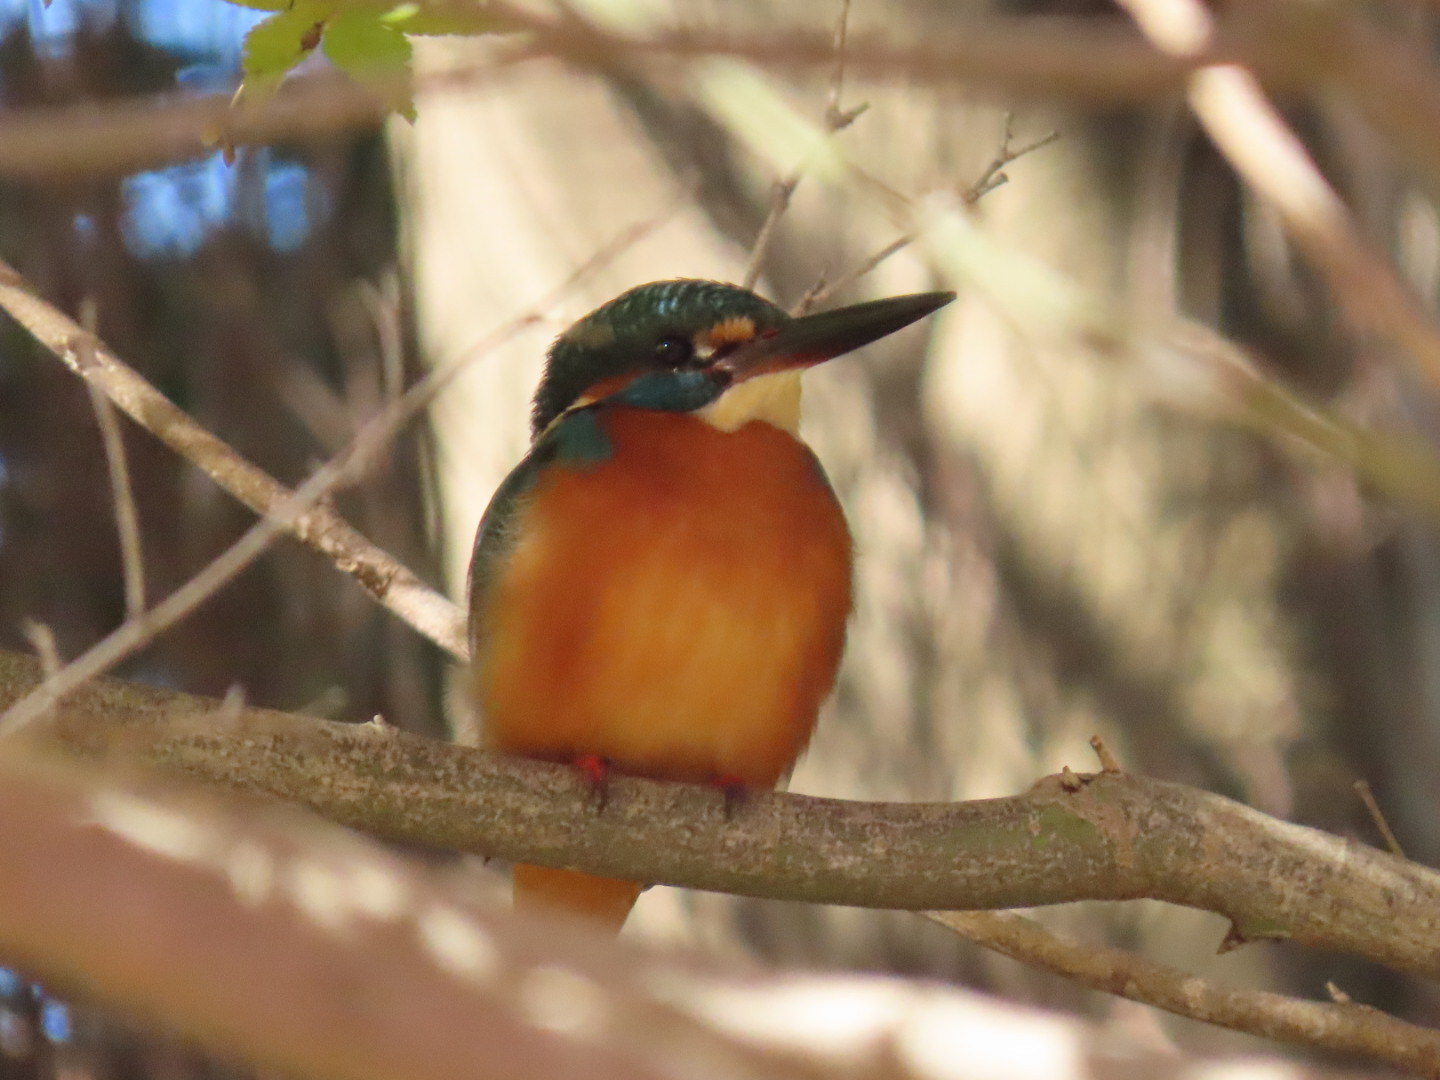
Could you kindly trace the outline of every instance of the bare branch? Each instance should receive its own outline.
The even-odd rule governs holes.
[[[799,171],[786,178],[777,180],[772,187],[770,206],[753,245],[741,283],[747,289],[753,288],[761,275],[768,250],[776,227],[788,209],[794,193],[802,177]],[[845,69],[850,0],[843,0],[835,34],[835,65],[828,94],[824,120],[824,130],[832,136],[850,126],[869,107],[866,103],[849,110],[842,110],[840,105]]]
[[[232,112],[228,93],[201,97],[166,95],[114,103],[93,103],[18,111],[0,120],[0,175],[41,179],[76,174],[119,175],[213,152],[223,137],[235,145],[288,142],[378,125],[386,115],[382,86],[373,89],[329,74],[294,78],[261,108]],[[1082,99],[1101,104],[1141,100],[1176,89],[1193,66],[1213,57],[1179,59],[1162,54],[1129,29],[1092,19],[970,18],[943,37],[903,45],[878,38],[845,42],[846,70],[853,77],[953,84],[1021,97]],[[714,56],[739,58],[767,70],[786,73],[834,65],[834,42],[828,35],[753,33],[691,29],[630,38],[604,33],[577,20],[547,19],[493,5],[486,10],[529,36],[477,64],[422,76],[413,87],[418,95],[437,93],[503,76],[512,64],[551,54],[585,66],[626,63],[655,66]],[[1216,44],[1213,59],[1242,59],[1278,85],[1294,85],[1310,74],[1293,56],[1262,41],[1241,40]]]
[[[45,679],[35,690],[0,713],[0,739],[13,735],[27,725],[48,714],[62,697],[149,644],[154,638],[185,617],[248,566],[269,547],[282,531],[293,530],[296,518],[346,478],[354,459],[344,452],[317,472],[298,489],[275,504],[229,548],[156,606],[127,618],[122,625],[79,657]],[[372,433],[363,429],[358,439]]]
[[[677,1080],[696,1053],[739,1079],[796,1076],[771,1054],[728,1040],[704,1022],[668,1005],[642,978],[684,986],[700,974],[651,958],[642,969],[615,944],[591,941],[582,928],[527,922],[481,907],[377,846],[291,814],[222,805],[28,760],[10,749],[0,754],[0,815],[25,825],[0,835],[0,949],[52,983],[79,988],[271,1073],[355,1080],[586,1076],[609,1080]],[[107,898],[106,918],[94,918],[95,897]]]
[[[572,273],[543,303],[497,330],[481,344],[436,367],[362,426],[346,448],[293,494],[194,421],[97,340],[37,295],[18,273],[0,261],[0,306],[89,384],[104,392],[135,420],[213,478],[221,486],[262,515],[262,519],[223,554],[154,609],[132,618],[25,701],[15,703],[0,719],[0,738],[42,714],[57,698],[135,651],[189,612],[262,553],[282,530],[324,553],[392,612],[460,659],[467,659],[464,613],[353,528],[321,499],[339,484],[355,480],[404,425],[414,420],[464,366],[538,321],[543,308],[553,305],[580,282],[640,239],[675,211],[673,205],[651,219],[629,226]]]
[[[1079,1021],[1005,1005],[962,990],[888,978],[746,972],[598,937],[585,925],[513,915],[475,902],[472,883],[397,856],[354,835],[278,807],[177,792],[170,785],[122,780],[48,758],[39,761],[11,743],[0,754],[0,819],[25,826],[0,830],[0,952],[60,987],[72,986],[268,1073],[345,1080],[422,1080],[589,1077],[599,1080],[686,1080],[701,1072],[743,1080],[985,1080],[1002,1057],[1011,1073],[1057,1080],[1196,1079],[1210,1075],[1191,1062],[1125,1045],[1116,1063],[1113,1035],[1102,1054],[1095,1034]],[[1285,1078],[1320,1077],[1289,1064]],[[107,898],[106,918],[95,918],[96,896]]]
[[[1013,114],[1007,114],[1000,148],[977,180],[962,194],[961,199],[965,205],[973,205],[986,195],[1009,181],[1003,170],[1005,166],[1058,140],[1061,133],[1054,131],[1017,149],[1012,149],[1013,131]],[[816,305],[827,300],[869,274],[883,262],[915,242],[919,234],[910,231],[891,242],[833,283],[820,281],[806,294],[794,308],[793,314],[804,314]]]
[[[1052,131],[1040,138],[1018,148],[1013,148],[1013,113],[1007,113],[1000,149],[981,175],[962,196],[964,203],[971,205],[1010,180],[1003,170],[1007,165],[1060,139],[1059,131]]]
[[[61,669],[62,665],[54,633],[50,625],[31,619],[25,619],[22,624],[22,633],[35,651],[42,672],[45,678],[53,677]]]
[[[44,299],[13,269],[0,260],[0,306],[35,336],[43,346],[140,424],[257,513],[269,514],[291,497],[291,492],[190,418],[108,348]],[[465,656],[464,617],[452,603],[437,594],[391,556],[375,546],[326,505],[291,508],[294,515],[283,523],[286,530],[326,555],[392,612],[457,656]],[[518,332],[518,323],[501,334]]]
[[[255,709],[220,723],[215,702],[106,680],[82,689],[58,707],[52,731],[70,751],[85,756],[121,755],[242,790],[263,792],[310,807],[327,818],[387,839],[640,880],[780,899],[909,910],[1010,908],[1092,899],[1153,898],[1218,912],[1231,920],[1241,941],[1286,938],[1428,975],[1440,975],[1440,873],[1339,837],[1279,821],[1219,796],[1127,774],[1070,775],[1071,787],[1052,777],[1021,796],[954,804],[877,804],[755,792],[732,820],[711,788],[615,778],[604,813],[596,814],[590,788],[568,768],[419,739],[396,729],[331,723]],[[0,702],[15,700],[39,679],[34,661],[0,652]]]
[[[1359,1054],[1423,1076],[1440,1077],[1440,1032],[1407,1023],[1373,1008],[1351,1003],[1326,1004],[1262,991],[1228,989],[1113,947],[1085,944],[1053,933],[1033,920],[1011,912],[928,912],[926,916],[971,940],[1018,961],[1066,977],[1091,988],[1153,1006],[1189,1018],[1265,1037],[1346,1054]]]
[[[126,613],[129,618],[138,617],[145,609],[145,585],[143,557],[138,517],[123,439],[114,410],[107,398],[93,384],[86,385],[105,453],[122,564]],[[82,367],[93,364],[93,344],[98,316],[92,298],[82,301],[81,321],[86,335],[76,343],[79,349],[91,349],[92,353],[81,360]]]
[[[128,617],[138,617],[145,609],[145,585],[143,556],[137,508],[134,499],[123,439],[113,407],[101,391],[92,384],[87,389],[104,446],[121,557],[126,611]]]
[[[748,289],[753,288],[760,276],[774,230],[787,210],[794,192],[802,178],[798,172],[787,178],[775,181],[772,188],[769,208],[751,250],[741,282],[742,286]]]
[[[1391,828],[1376,799],[1368,781],[1360,778],[1353,786],[1376,826],[1386,845],[1387,850],[1400,857],[1404,858],[1404,853],[1398,840]]]

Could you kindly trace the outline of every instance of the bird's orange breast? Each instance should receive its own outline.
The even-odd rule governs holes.
[[[513,522],[513,542],[479,615],[473,689],[485,715],[487,741],[499,750],[562,761],[595,754],[624,773],[702,782],[720,778],[769,787],[787,773],[809,739],[819,706],[834,682],[851,604],[852,544],[839,506],[810,450],[783,430],[758,421],[727,434],[690,415],[614,408],[601,418],[613,452],[598,464],[551,466],[539,480]]]

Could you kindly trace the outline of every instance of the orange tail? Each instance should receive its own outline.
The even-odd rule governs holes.
[[[638,883],[589,875],[576,871],[552,869],[526,864],[516,864],[513,868],[513,893],[515,906],[519,909],[561,911],[581,916],[618,934],[643,887]]]

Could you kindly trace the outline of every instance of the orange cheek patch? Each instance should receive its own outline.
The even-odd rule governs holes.
[[[745,316],[736,316],[725,320],[704,332],[702,336],[704,343],[712,349],[718,349],[724,346],[738,344],[753,340],[757,331],[753,320]]]

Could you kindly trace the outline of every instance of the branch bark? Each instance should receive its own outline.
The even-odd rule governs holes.
[[[599,938],[587,926],[525,917],[476,905],[460,883],[326,824],[275,808],[270,812],[40,758],[10,743],[0,753],[0,950],[51,984],[100,998],[215,1050],[277,1073],[333,1080],[475,1080],[585,1076],[603,1080],[682,1080],[701,1073],[743,1080],[978,1080],[999,1075],[1050,1080],[1104,1080],[1142,1073],[1158,1080],[1209,1075],[1180,1059],[1142,1051],[1108,1055],[1080,1022],[1006,1006],[957,990],[884,978],[789,975],[735,970]],[[1282,1075],[1319,1077],[1291,1066]]]
[[[344,725],[260,710],[228,710],[219,702],[105,680],[77,691],[45,727],[72,753],[93,758],[119,755],[241,790],[264,793],[309,807],[329,819],[389,840],[708,890],[807,902],[911,910],[1027,907],[1089,899],[1153,898],[1220,913],[1231,920],[1233,942],[1288,938],[1306,945],[1366,957],[1402,970],[1440,976],[1440,873],[1358,843],[1276,820],[1214,794],[1125,774],[1050,777],[1015,797],[949,804],[884,804],[755,792],[728,821],[721,800],[707,788],[616,777],[603,812],[597,812],[588,786],[569,769],[426,740],[380,725]],[[40,677],[35,662],[0,652],[0,704],[29,689]]]
[[[297,141],[380,124],[388,112],[382,93],[339,77],[313,76],[293,79],[261,108],[232,109],[230,94],[187,97],[164,95],[110,104],[96,103],[25,110],[0,120],[0,175],[39,179],[78,174],[123,174],[212,152],[223,137],[230,145]],[[1089,19],[973,17],[942,39],[900,45],[873,37],[853,39],[847,46],[847,67],[860,79],[901,78],[929,83],[962,84],[975,90],[1024,98],[1062,98],[1105,104],[1142,100],[1177,89],[1198,61],[1165,56],[1128,28]],[[833,64],[834,46],[828,36],[789,31],[784,34],[749,34],[694,28],[630,38],[604,33],[570,17],[555,21],[516,10],[505,10],[507,25],[528,35],[528,42],[471,67],[425,77],[414,88],[420,94],[447,90],[503,75],[510,64],[539,56],[557,56],[583,66],[621,63],[650,66],[721,56],[743,60],[765,70],[785,74]],[[1272,41],[1219,41],[1205,60],[1241,60],[1282,87],[1325,75],[1303,53]],[[502,9],[490,4],[480,16],[494,25]],[[475,5],[462,2],[457,10],[474,17]]]
[[[1265,1037],[1346,1054],[1359,1054],[1423,1076],[1440,1076],[1440,1032],[1414,1025],[1360,1003],[1306,1001],[1267,991],[1225,988],[1118,948],[1082,943],[1051,932],[1034,920],[1012,912],[950,912],[928,912],[928,917],[972,941],[1018,961],[1066,977],[1090,988],[1154,1006],[1182,1016]]]

